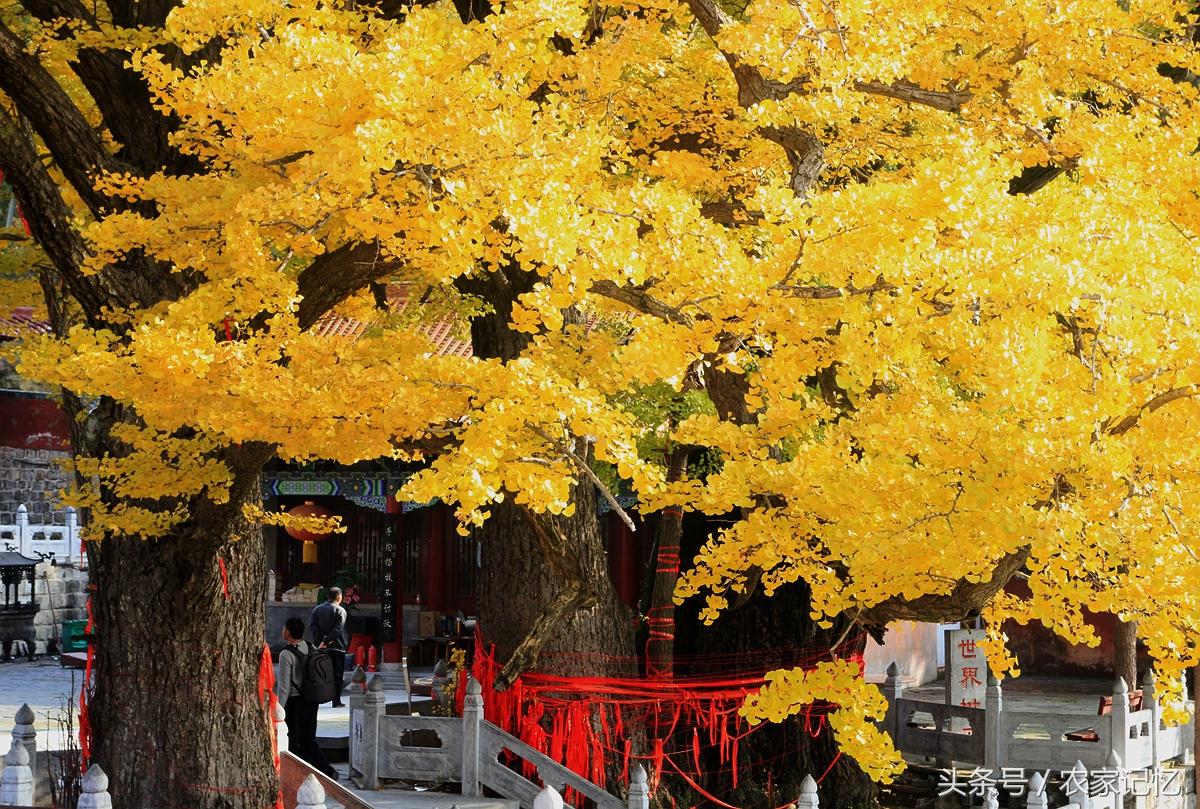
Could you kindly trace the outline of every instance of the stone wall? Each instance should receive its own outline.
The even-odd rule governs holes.
[[[63,620],[86,620],[86,609],[88,573],[70,565],[55,566],[45,562],[36,565],[36,588],[39,610],[35,617],[36,654],[48,654],[52,642],[55,651],[61,651],[60,646]],[[21,588],[20,599],[27,598],[27,586]]]
[[[68,474],[60,462],[67,457],[69,453],[45,449],[29,449],[0,446],[0,524],[11,524],[15,522],[15,514],[18,506],[25,504],[31,524],[61,524],[63,519],[63,509],[58,502],[59,492],[68,486]]]

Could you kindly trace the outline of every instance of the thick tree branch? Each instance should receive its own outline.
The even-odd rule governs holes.
[[[959,581],[948,594],[929,594],[913,599],[900,596],[889,599],[869,609],[863,611],[858,620],[865,625],[885,626],[892,621],[905,620],[928,622],[949,622],[977,615],[983,607],[1024,565],[1030,553],[1030,548],[1022,548],[1001,558],[994,566],[990,578],[977,582]]]
[[[377,243],[350,243],[317,257],[298,277],[298,290],[302,298],[298,312],[298,321],[302,329],[309,329],[323,315],[350,296],[367,287],[373,282],[399,269],[401,262],[383,257]]]
[[[48,256],[74,296],[89,315],[96,316],[103,308],[123,305],[123,300],[110,285],[109,273],[105,272],[85,277],[79,270],[87,251],[82,239],[72,223],[72,212],[63,199],[58,187],[38,156],[32,142],[14,118],[0,108],[0,164],[27,216],[32,235]]]
[[[93,214],[98,217],[110,206],[109,200],[95,190],[94,183],[97,174],[126,168],[108,152],[101,139],[57,82],[35,57],[25,52],[24,43],[10,30],[0,23],[0,88],[15,102],[20,113],[32,126],[45,143],[68,181]]]
[[[586,586],[587,578],[582,569],[580,560],[573,552],[571,544],[557,531],[526,506],[520,504],[519,510],[532,529],[545,559],[558,580],[561,588],[557,597],[542,610],[495,679],[494,686],[498,692],[506,689],[525,671],[536,665],[540,651],[560,627],[563,620],[598,602],[594,590]]]
[[[139,75],[127,66],[130,57],[127,52],[109,49],[81,48],[72,66],[99,109],[106,128],[121,147],[118,152],[119,157],[145,174],[172,169],[199,170],[199,165],[195,158],[182,155],[170,145],[169,136],[176,123],[154,107],[148,85]],[[34,16],[47,24],[60,19],[79,20],[96,30],[100,30],[95,17],[80,0],[26,0],[23,4]]]
[[[644,284],[637,286],[626,285],[622,286],[611,280],[600,280],[591,287],[590,292],[626,304],[635,310],[661,319],[668,322],[690,325],[694,320],[678,309],[662,302],[650,295],[651,284]]]
[[[933,91],[910,82],[900,81],[890,84],[872,81],[857,81],[854,86],[859,91],[874,95],[883,96],[914,104],[926,106],[942,111],[955,113],[960,111],[964,105],[972,99],[972,94],[964,90]]]
[[[528,631],[494,679],[493,686],[497,692],[505,690],[523,673],[536,665],[541,650],[554,634],[559,631],[564,620],[595,603],[595,596],[588,593],[579,581],[570,581],[564,583],[556,597],[541,611]]]

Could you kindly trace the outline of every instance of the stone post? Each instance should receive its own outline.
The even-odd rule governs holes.
[[[1121,761],[1131,761],[1129,754],[1129,701],[1128,686],[1123,678],[1117,677],[1114,685],[1112,701],[1111,722],[1111,736],[1110,749],[1117,754]]]
[[[316,776],[310,773],[300,786],[297,792],[296,809],[326,809],[326,794]]]
[[[802,782],[798,799],[795,804],[796,809],[819,809],[819,800],[817,784],[809,773]]]
[[[84,775],[81,784],[81,793],[77,805],[77,809],[111,809],[112,805],[111,798],[107,792],[108,780],[107,776],[98,764],[92,764]]]
[[[1025,805],[1026,809],[1048,809],[1049,805],[1045,787],[1045,780],[1042,774],[1035,771],[1028,781],[1026,792],[1026,801]]]
[[[481,754],[480,747],[483,717],[483,708],[482,687],[476,678],[470,677],[467,684],[462,717],[463,727],[461,783],[463,796],[479,797],[483,795],[480,770]],[[563,804],[560,796],[558,806]]]
[[[1002,711],[1002,690],[998,679],[989,671],[985,696],[984,740],[984,767],[994,772],[999,772],[1004,763],[1007,752],[1005,748],[1004,719]]]
[[[366,673],[361,666],[356,666],[351,676],[350,680],[351,686],[350,685],[349,696],[353,699],[354,696],[363,697],[367,690],[367,680]]]
[[[23,504],[19,504],[15,515],[16,529],[16,538],[19,552],[27,556],[31,555],[28,545],[30,532],[29,529],[29,520],[27,507]]]
[[[1105,769],[1112,775],[1111,791],[1102,800],[1111,801],[1112,807],[1123,807],[1125,796],[1128,790],[1122,761],[1115,751],[1110,751],[1106,759]]]
[[[891,736],[894,744],[899,748],[902,722],[896,702],[902,697],[903,689],[899,676],[898,664],[894,661],[888,667],[886,672],[887,676],[882,687],[883,693],[888,702],[888,707],[883,722],[883,730]]]
[[[649,789],[647,772],[641,764],[637,762],[632,769],[627,803],[628,809],[649,809]]]
[[[6,805],[30,807],[34,805],[32,772],[28,753],[22,743],[14,738],[9,751],[4,757],[5,766],[0,778],[0,805]]]
[[[283,705],[277,699],[275,702],[273,719],[274,723],[276,738],[276,751],[281,752],[289,749],[289,736],[286,721],[286,713]]]
[[[376,673],[369,682],[367,692],[363,699],[361,772],[363,779],[363,789],[379,790],[378,764],[382,746],[380,736],[381,722],[386,710],[386,698],[382,677]]]
[[[560,794],[553,787],[545,786],[534,799],[533,804],[533,809],[563,809],[564,802]]]
[[[356,667],[350,678],[350,685],[346,692],[349,709],[348,713],[349,731],[349,759],[351,769],[358,771],[364,751],[360,750],[361,742],[356,731],[356,721],[361,728],[363,720],[363,714],[366,691],[366,675],[362,667]]]
[[[1155,766],[1160,762],[1159,753],[1160,743],[1159,734],[1161,723],[1161,707],[1158,702],[1156,690],[1157,681],[1153,666],[1147,670],[1143,683],[1143,696],[1142,709],[1150,711],[1149,728],[1149,741],[1151,752],[1151,767]]]
[[[72,507],[67,507],[65,515],[65,520],[66,534],[68,545],[68,551],[65,562],[71,563],[79,554],[79,564],[81,567],[84,561],[84,556],[81,552],[81,547],[78,524],[78,518],[76,510]]]
[[[982,804],[982,809],[999,809],[998,790],[994,787],[990,786],[986,788]]]
[[[1088,779],[1088,773],[1082,762],[1077,760],[1067,779],[1063,789],[1068,801],[1081,809],[1091,809]]]
[[[36,741],[35,714],[27,704],[23,704],[15,716],[15,725],[12,732],[13,741],[19,741],[24,747],[28,753],[32,766],[36,766]]]

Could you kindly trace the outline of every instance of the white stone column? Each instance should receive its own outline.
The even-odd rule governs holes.
[[[310,773],[302,783],[297,792],[296,809],[326,809],[326,794],[317,777]]]
[[[640,763],[636,763],[632,770],[627,803],[628,809],[649,809],[649,791],[648,776],[645,769]]]
[[[273,719],[276,736],[276,748],[277,752],[281,752],[289,750],[289,737],[286,722],[286,713],[283,705],[276,699],[274,706],[274,714]]]
[[[482,687],[475,678],[470,677],[467,684],[462,719],[463,724],[462,761],[462,795],[476,797],[482,796],[480,744],[483,718],[483,706]]]
[[[535,797],[533,803],[533,809],[564,809],[564,802],[559,792],[550,786],[546,786]]]
[[[819,809],[819,797],[816,782],[809,773],[802,782],[800,789],[800,793],[795,805],[796,809]]]
[[[9,752],[4,757],[5,768],[0,776],[0,804],[18,806],[34,806],[32,770],[28,753],[20,741],[13,739]]]
[[[1006,740],[1003,730],[1004,726],[1002,690],[998,679],[989,672],[985,697],[985,718],[984,767],[994,772],[999,772],[1004,763],[1007,752],[1005,748]]]
[[[1161,707],[1158,702],[1156,690],[1157,682],[1154,670],[1151,666],[1147,671],[1142,684],[1143,695],[1142,708],[1150,711],[1151,715],[1149,722],[1149,741],[1151,752],[1151,767],[1160,763],[1159,750],[1160,743],[1159,736],[1161,721]]]
[[[378,764],[380,755],[384,745],[380,735],[382,718],[386,711],[386,697],[384,690],[382,677],[377,674],[371,678],[363,703],[362,763],[363,789],[379,790]]]
[[[1088,772],[1082,762],[1077,760],[1069,775],[1063,790],[1069,802],[1074,804],[1080,809],[1091,809],[1091,801],[1089,793]]]
[[[108,785],[108,778],[98,764],[92,764],[84,775],[81,784],[81,793],[76,809],[111,809],[112,805],[111,798],[107,791]]]
[[[36,741],[35,714],[27,703],[22,705],[15,715],[15,723],[12,733],[13,740],[18,741],[24,746],[29,756],[31,767],[36,766]]]
[[[1113,689],[1111,718],[1111,735],[1110,750],[1116,753],[1121,761],[1130,761],[1128,749],[1130,740],[1129,733],[1129,714],[1130,716],[1128,686],[1122,677],[1117,677]]]
[[[894,744],[899,748],[901,733],[901,720],[898,709],[897,702],[902,696],[903,690],[899,675],[899,668],[894,660],[888,667],[886,671],[887,676],[881,689],[888,702],[888,708],[883,721],[883,730],[891,736]]]
[[[1045,780],[1042,774],[1035,771],[1028,781],[1026,792],[1026,801],[1025,805],[1026,809],[1048,809],[1049,804],[1045,786]]]

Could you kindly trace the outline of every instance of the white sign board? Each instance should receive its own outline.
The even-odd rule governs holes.
[[[987,637],[984,629],[960,629],[946,632],[946,704],[984,709],[988,676],[987,664],[982,647],[977,645]],[[953,731],[960,732],[968,723],[964,720],[955,720],[950,723]]]

